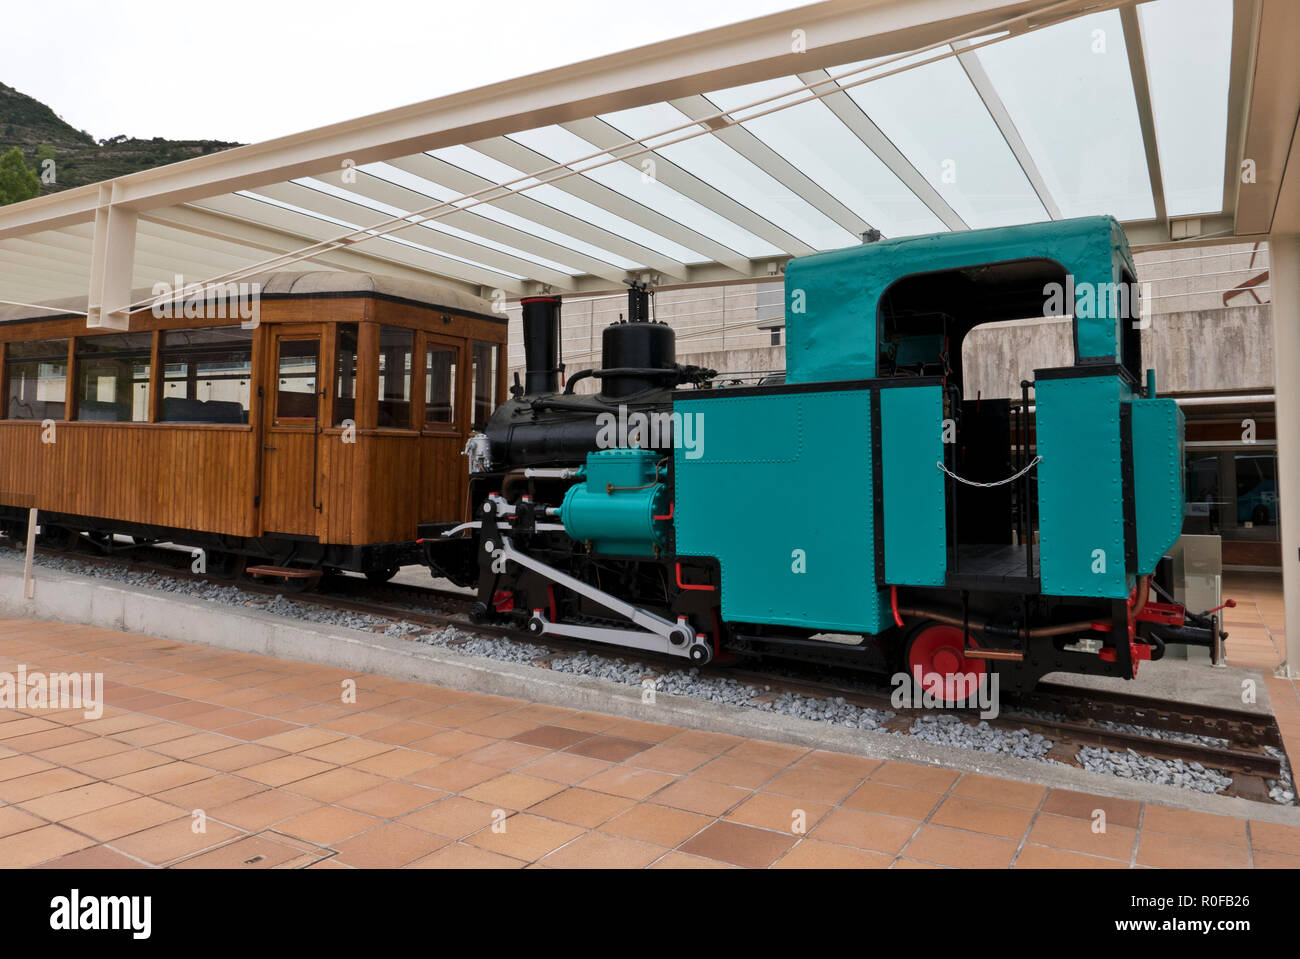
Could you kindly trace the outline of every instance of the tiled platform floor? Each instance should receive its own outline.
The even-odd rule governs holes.
[[[1300,867],[1300,829],[1178,810],[898,762],[888,762],[570,710],[99,629],[0,619],[0,670],[102,671],[108,700],[102,719],[87,720],[79,710],[0,710],[0,866],[441,867],[599,866],[652,867],[1197,866]],[[341,701],[344,681],[356,681],[356,703]],[[1092,830],[1097,809],[1105,810],[1105,832]]]
[[[1223,577],[1222,594],[1237,601],[1237,607],[1223,611],[1225,627],[1230,634],[1226,646],[1226,658],[1229,665],[1260,670],[1265,675],[1271,703],[1289,756],[1300,757],[1300,693],[1294,680],[1273,678],[1271,673],[1286,658],[1286,635],[1283,614],[1281,574],[1248,573],[1228,573]]]

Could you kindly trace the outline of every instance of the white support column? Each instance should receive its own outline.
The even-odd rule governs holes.
[[[95,216],[87,323],[88,328],[128,329],[129,315],[127,308],[131,303],[137,224],[136,210],[115,205],[113,201],[115,186],[106,184],[100,187],[99,202]]]
[[[1270,236],[1270,260],[1274,341],[1274,385],[1277,429],[1278,485],[1286,638],[1286,653],[1289,676],[1300,677],[1300,235]]]

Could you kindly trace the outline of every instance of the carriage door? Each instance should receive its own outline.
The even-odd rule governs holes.
[[[285,328],[273,332],[270,352],[271,366],[263,409],[262,483],[261,508],[263,532],[315,537],[319,512],[317,445],[325,386],[320,375],[321,336],[319,331],[298,332]]]

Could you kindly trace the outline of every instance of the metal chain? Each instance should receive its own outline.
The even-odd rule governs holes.
[[[1013,475],[1003,480],[992,482],[977,482],[962,477],[947,469],[942,461],[936,461],[936,466],[944,473],[955,480],[973,487],[989,488],[1008,484],[1020,478],[1036,466],[1042,459],[1042,455],[1036,455],[1026,466]]]

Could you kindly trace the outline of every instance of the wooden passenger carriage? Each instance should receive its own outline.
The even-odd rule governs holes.
[[[283,566],[328,567],[376,572],[420,560],[414,542],[419,524],[458,521],[467,513],[465,441],[504,397],[506,322],[486,301],[443,287],[364,273],[276,273],[249,279],[261,287],[257,299],[193,302],[133,314],[127,334],[87,329],[83,316],[15,308],[0,312],[0,521],[10,533],[20,533],[28,505],[39,507],[42,531],[134,534],[258,558]]]

